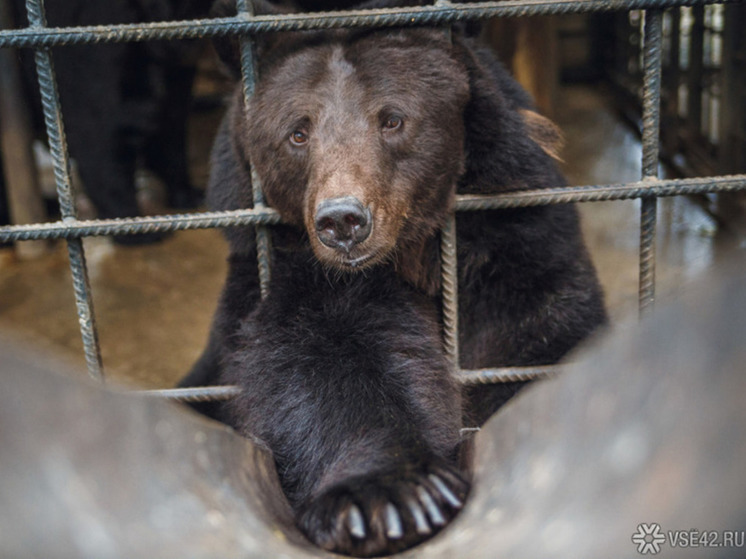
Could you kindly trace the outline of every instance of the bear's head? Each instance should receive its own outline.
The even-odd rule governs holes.
[[[279,33],[259,36],[259,66],[256,90],[247,107],[242,105],[234,139],[238,150],[257,170],[267,202],[280,213],[285,222],[304,229],[317,260],[337,270],[360,270],[390,259],[408,267],[408,260],[420,260],[426,242],[434,237],[452,210],[457,184],[466,192],[492,192],[508,188],[537,187],[536,161],[548,156],[531,137],[531,125],[546,136],[548,128],[542,120],[524,118],[529,102],[501,68],[487,68],[471,46],[442,29],[398,29]],[[510,81],[508,95],[500,90],[500,79]]]
[[[314,253],[323,264],[342,269],[367,267],[390,257],[399,245],[415,243],[433,235],[450,209],[456,183],[464,168],[464,136],[463,111],[468,99],[468,78],[463,68],[450,57],[450,45],[442,32],[388,32],[345,34],[319,44],[303,46],[263,72],[247,112],[248,132],[246,148],[261,180],[268,203],[280,213],[285,221],[305,228]]]

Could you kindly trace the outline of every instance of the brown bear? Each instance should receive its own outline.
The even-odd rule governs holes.
[[[491,55],[455,31],[451,37],[441,29],[412,28],[283,33],[260,38],[257,91],[247,108],[239,87],[215,141],[208,198],[215,211],[253,207],[249,161],[260,177],[267,202],[281,214],[284,224],[272,229],[272,279],[267,298],[260,300],[253,228],[229,228],[230,269],[206,351],[182,385],[238,384],[242,394],[213,412],[273,453],[282,486],[296,514],[298,527],[314,542],[329,550],[363,556],[382,555],[410,547],[441,529],[463,504],[469,486],[458,466],[460,427],[480,424],[520,386],[516,383],[463,393],[442,350],[440,319],[439,231],[452,211],[455,193],[491,193],[561,185],[563,180],[552,158],[554,127],[534,111],[529,98]],[[572,205],[461,213],[457,217],[461,366],[471,368],[554,363],[606,319],[601,291],[582,240],[577,213]]]

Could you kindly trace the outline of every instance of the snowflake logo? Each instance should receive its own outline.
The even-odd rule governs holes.
[[[631,536],[632,542],[637,545],[637,551],[641,554],[656,554],[660,552],[661,544],[665,543],[665,536],[661,531],[659,524],[653,523],[649,524],[641,523],[637,528],[637,532]]]

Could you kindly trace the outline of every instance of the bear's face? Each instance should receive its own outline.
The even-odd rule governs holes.
[[[279,211],[285,221],[304,228],[317,259],[329,267],[348,270],[360,269],[418,248],[441,227],[451,207],[456,182],[465,168],[463,111],[469,96],[467,71],[451,55],[451,45],[442,31],[408,30],[339,35],[336,40],[312,43],[295,49],[263,71],[247,113],[245,147],[259,175],[268,203]]]

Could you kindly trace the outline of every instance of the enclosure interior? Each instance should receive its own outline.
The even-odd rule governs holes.
[[[85,365],[92,377],[136,388],[161,389],[164,397],[188,399],[189,394],[169,390],[201,353],[224,274],[227,253],[218,228],[254,224],[260,232],[278,221],[278,215],[257,196],[254,209],[226,213],[198,212],[176,215],[165,212],[159,186],[145,176],[139,181],[141,209],[150,216],[116,220],[96,220],[76,180],[64,136],[65,115],[60,110],[50,49],[83,43],[199,39],[203,41],[189,125],[189,151],[191,179],[201,189],[207,181],[209,147],[224,106],[218,100],[229,90],[208,43],[210,37],[229,34],[242,37],[244,94],[250,96],[254,79],[250,35],[279,25],[284,29],[425,24],[446,26],[459,20],[484,21],[483,35],[568,136],[562,166],[571,187],[457,200],[457,211],[575,202],[580,203],[585,235],[607,295],[612,320],[653,309],[653,300],[673,296],[690,278],[731,252],[740,239],[746,162],[746,41],[740,31],[746,26],[746,9],[737,3],[654,1],[628,2],[631,11],[607,11],[604,3],[577,1],[452,4],[385,10],[380,14],[350,13],[332,18],[322,13],[299,17],[252,17],[250,5],[239,1],[240,14],[232,19],[130,24],[64,29],[45,28],[43,5],[37,0],[28,0],[30,27],[21,22],[10,25],[5,13],[0,38],[3,53],[14,53],[19,48],[34,48],[51,155],[35,158],[39,182],[54,186],[60,209],[59,221],[0,225],[0,241],[14,245],[0,251],[0,329],[53,351],[61,359]],[[525,370],[459,371],[465,382],[493,382],[554,374],[553,367]],[[107,235],[136,235],[151,231],[176,232],[161,243],[136,247],[112,246]],[[454,280],[455,248],[452,228],[443,235],[443,278]],[[451,359],[457,360],[456,323],[446,320],[443,339]],[[5,188],[23,172],[17,161],[5,156]],[[445,316],[453,315],[459,301],[445,293]],[[265,288],[271,274],[271,262],[259,256]],[[225,390],[205,390],[199,398],[227,397]],[[23,247],[42,245],[41,254],[27,259]]]

